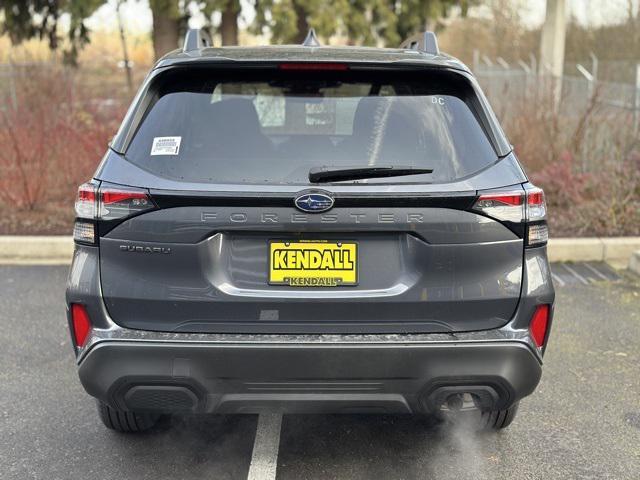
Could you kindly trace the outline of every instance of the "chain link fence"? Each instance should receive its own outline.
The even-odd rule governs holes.
[[[50,74],[54,77],[62,74],[66,80],[64,87],[71,89],[71,98],[75,101],[101,105],[105,108],[127,106],[135,92],[129,90],[123,68],[120,64],[112,62],[86,62],[79,68],[64,66],[54,61],[20,62],[0,64],[0,112],[8,108],[17,109],[19,105],[21,95],[30,81],[36,76],[40,77]],[[134,80],[138,85],[147,73],[146,65],[133,70]],[[62,86],[53,84],[45,86],[52,91]],[[88,97],[87,92],[92,93]]]
[[[598,172],[607,161],[613,164],[622,162],[640,141],[640,66],[636,67],[637,76],[636,83],[629,83],[598,80],[598,63],[594,56],[588,68],[580,64],[565,65],[565,75],[559,79],[538,71],[534,57],[527,63],[508,64],[504,59],[490,59],[476,53],[473,70],[509,136],[513,133],[512,125],[519,125],[517,149],[529,135],[526,129],[541,126],[550,131],[538,140],[563,138],[558,144],[571,149],[581,170],[585,172]]]
[[[477,56],[474,66],[474,72],[498,114],[508,115],[511,107],[522,101],[532,101],[554,91],[557,96],[557,109],[560,114],[571,117],[578,117],[594,105],[602,112],[625,114],[632,114],[634,121],[634,127],[637,134],[640,117],[640,63],[636,67],[636,83],[628,83],[597,80],[597,62],[588,69],[580,64],[566,64],[565,74],[559,81],[546,74],[537,73],[535,58],[529,63],[520,62],[516,65],[511,65],[501,59],[493,61],[484,56]],[[575,76],[570,72],[576,72]]]

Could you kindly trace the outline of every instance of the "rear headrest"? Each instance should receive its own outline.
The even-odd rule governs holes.
[[[353,129],[352,134],[355,136],[370,136],[375,123],[375,113],[380,104],[381,97],[364,97],[359,100],[354,116],[353,123]]]
[[[379,97],[379,102],[373,114],[373,127],[368,151],[369,161],[377,164],[387,162],[394,163],[400,157],[410,163],[419,161],[421,155],[420,151],[422,143],[421,139],[420,116],[416,110],[420,103],[415,101],[410,97]]]
[[[247,134],[257,134],[261,132],[259,118],[255,106],[251,100],[242,98],[233,98],[219,101],[211,104],[208,117],[213,132],[229,132],[237,134],[239,133],[237,129]]]

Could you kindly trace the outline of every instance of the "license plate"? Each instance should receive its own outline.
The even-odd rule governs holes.
[[[358,284],[357,255],[357,242],[311,241],[288,241],[274,240],[269,243],[269,284],[276,285],[286,285],[296,287],[333,287],[354,285]]]

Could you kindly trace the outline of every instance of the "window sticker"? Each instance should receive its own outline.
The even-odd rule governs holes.
[[[181,142],[181,136],[171,136],[169,137],[154,137],[150,154],[151,156],[158,155],[178,155]]]

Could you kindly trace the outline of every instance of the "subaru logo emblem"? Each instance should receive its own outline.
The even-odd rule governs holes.
[[[334,203],[334,199],[328,192],[324,193],[315,191],[313,192],[305,192],[298,194],[295,199],[295,206],[302,211],[315,213],[327,211],[333,207]]]

